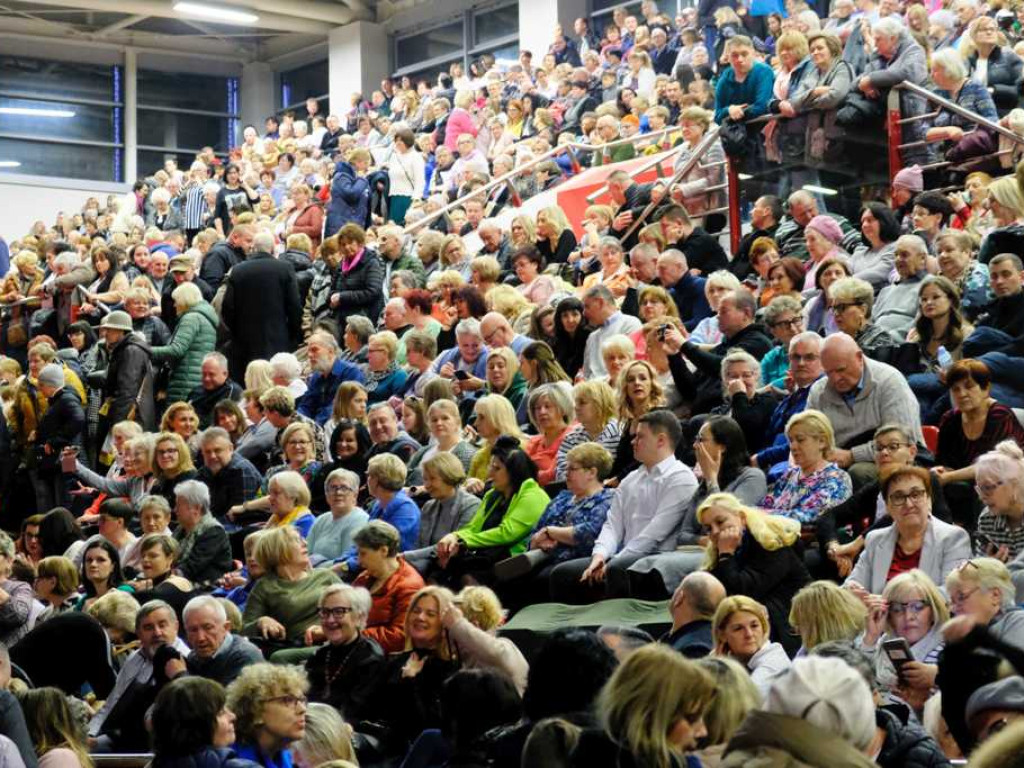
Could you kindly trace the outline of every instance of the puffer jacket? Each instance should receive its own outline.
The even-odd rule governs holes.
[[[876,725],[886,731],[886,737],[876,761],[880,768],[947,768],[951,765],[938,743],[917,723],[902,723],[896,715],[886,710],[880,709],[876,711]]]
[[[876,763],[841,738],[801,719],[758,710],[750,713],[730,740],[720,764],[720,768],[872,768]]]
[[[384,278],[384,267],[378,254],[366,247],[359,262],[347,272],[341,267],[336,273],[332,292],[339,294],[339,305],[334,309],[339,332],[343,334],[348,317],[359,314],[366,316],[372,323],[376,323],[384,307],[384,296],[382,290]]]
[[[290,264],[295,272],[301,301],[305,304],[314,275],[313,269],[314,263],[309,254],[295,250],[287,250],[279,256],[279,260]]]
[[[168,363],[171,369],[167,390],[167,403],[186,401],[190,391],[201,384],[201,369],[203,357],[215,349],[218,320],[217,314],[209,303],[203,301],[186,312],[178,321],[168,345],[152,348],[153,364]]]
[[[365,228],[369,218],[370,188],[366,179],[358,176],[353,166],[341,160],[335,167],[335,172],[331,185],[331,198],[327,210],[327,221],[325,229],[325,236],[334,236],[343,225],[351,222]]]

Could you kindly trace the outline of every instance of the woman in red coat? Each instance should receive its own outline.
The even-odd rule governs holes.
[[[405,619],[411,601],[416,592],[425,585],[420,574],[398,554],[400,543],[400,534],[395,527],[381,520],[374,520],[358,531],[353,538],[357,548],[359,565],[363,570],[352,584],[369,589],[372,599],[372,604],[363,634],[377,642],[386,653],[395,653],[405,649]]]

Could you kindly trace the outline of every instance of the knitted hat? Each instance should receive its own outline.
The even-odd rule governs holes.
[[[909,167],[901,169],[894,178],[893,182],[893,186],[903,188],[913,192],[919,192],[923,190],[923,172],[919,165],[914,165]]]
[[[63,367],[54,363],[50,363],[43,367],[38,376],[38,384],[60,388],[65,387],[65,377]]]
[[[838,244],[843,239],[843,233],[839,224],[831,217],[827,215],[817,215],[807,224],[806,229],[815,231],[834,244]]]
[[[966,720],[969,727],[978,715],[988,711],[996,710],[1007,711],[1024,711],[1024,678],[1017,676],[1012,676],[985,685],[979,688],[969,697],[966,708]]]
[[[875,735],[875,709],[871,691],[861,674],[839,658],[809,656],[794,660],[791,668],[774,679],[768,691],[764,708],[770,712],[801,719],[844,739],[859,750],[865,749]]]

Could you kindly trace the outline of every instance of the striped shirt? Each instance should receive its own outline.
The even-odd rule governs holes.
[[[203,215],[206,209],[206,205],[204,197],[204,185],[194,182],[185,187],[182,193],[183,202],[182,209],[182,216],[184,220],[185,230],[197,230],[203,228]]]
[[[578,424],[566,435],[561,444],[556,459],[556,465],[555,482],[564,482],[567,474],[567,454],[573,448],[586,442],[596,442],[606,449],[614,460],[616,455],[621,433],[621,428],[617,419],[611,419],[598,436],[594,439],[588,434],[582,424]]]
[[[1006,546],[1009,551],[1010,560],[1014,558],[1024,549],[1024,525],[1019,525],[1014,528],[1008,526],[1006,517],[992,512],[985,506],[978,519],[977,524],[977,533],[988,537],[996,547]],[[978,541],[975,545],[977,556],[991,556],[991,552]]]

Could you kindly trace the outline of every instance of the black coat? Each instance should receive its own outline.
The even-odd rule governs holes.
[[[300,345],[302,308],[295,271],[291,265],[273,258],[270,254],[254,254],[248,261],[234,267],[228,277],[221,312],[221,320],[231,332],[231,344],[228,352],[231,376],[241,381],[248,363],[255,359],[268,359],[278,352],[291,352]]]
[[[288,250],[281,254],[280,260],[291,265],[295,272],[301,301],[304,306],[314,276],[313,269],[313,261],[309,255],[300,251]]]
[[[72,388],[65,386],[53,395],[49,400],[47,409],[40,420],[36,432],[36,444],[38,448],[48,445],[50,450],[40,462],[39,470],[54,471],[58,469],[60,453],[64,447],[80,444],[81,437],[85,424],[85,413],[79,396]]]
[[[1018,105],[1024,64],[1019,56],[1007,47],[995,47],[989,56],[987,74],[987,86],[992,89],[992,96],[999,116],[1003,116]],[[976,52],[967,59],[968,75],[973,75],[977,65],[978,56]]]
[[[338,710],[347,722],[354,723],[363,719],[386,663],[386,656],[375,640],[359,635],[352,648],[333,648],[329,643],[320,647],[314,655],[306,661],[306,672],[310,682],[309,697],[311,701],[326,703]],[[327,682],[328,673],[336,676],[332,683]]]
[[[687,341],[681,351],[696,367],[696,372],[691,371],[680,355],[669,356],[669,365],[673,380],[684,401],[693,401],[693,413],[704,413],[722,403],[721,364],[726,354],[732,349],[739,348],[749,353],[760,361],[774,345],[772,341],[758,324],[753,323],[729,338],[724,337],[721,343],[708,352]]]
[[[221,283],[231,268],[245,260],[246,254],[240,249],[234,247],[226,241],[222,241],[213,246],[203,259],[199,274],[200,278],[204,281],[215,291],[219,288]]]
[[[788,619],[792,600],[796,593],[811,580],[800,553],[792,546],[769,552],[747,532],[744,536],[741,546],[733,556],[720,557],[710,573],[721,581],[728,595],[741,594],[755,599],[767,608],[770,622],[771,640],[782,644],[791,656],[797,651],[801,643],[800,638],[792,629]]]
[[[689,269],[699,269],[702,275],[706,276],[717,270],[725,270],[729,268],[729,260],[719,242],[717,237],[711,235],[701,228],[697,226],[688,238],[678,242],[675,247],[682,251],[686,257]]]
[[[183,576],[195,584],[211,583],[219,579],[232,569],[233,563],[231,548],[227,532],[221,525],[217,524],[209,527],[200,534],[186,557],[176,564]]]
[[[150,431],[156,428],[156,418],[153,391],[153,370],[149,348],[144,339],[133,333],[129,333],[109,351],[109,361],[103,391],[103,398],[110,401],[109,411],[104,418],[107,424],[112,425],[129,418],[130,412],[135,411],[133,420],[141,424],[145,430]]]
[[[160,305],[161,309],[161,314],[160,318],[172,332],[176,325],[178,318],[174,301],[172,295],[178,284],[172,279],[165,280],[162,288]],[[190,282],[194,283],[200,290],[204,301],[211,303],[216,293],[206,282],[196,275]]]
[[[384,305],[383,285],[385,269],[376,251],[367,248],[359,262],[354,268],[345,273],[340,267],[337,271],[332,292],[339,294],[339,303],[334,309],[340,334],[344,333],[346,320],[353,315],[364,315],[376,324]]]
[[[937,742],[921,726],[914,722],[904,724],[892,713],[883,709],[876,709],[876,725],[886,731],[886,737],[876,761],[880,768],[946,768],[951,765]]]

